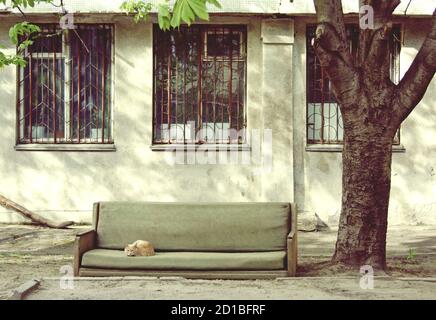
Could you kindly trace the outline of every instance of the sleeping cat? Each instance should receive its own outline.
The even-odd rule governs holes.
[[[131,244],[127,245],[124,250],[124,251],[128,257],[139,256],[154,256],[155,254],[154,248],[153,246],[150,242],[146,241],[139,240]]]

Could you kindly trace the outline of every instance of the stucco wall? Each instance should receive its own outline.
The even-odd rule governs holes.
[[[230,13],[273,14],[304,15],[311,15],[315,14],[315,9],[313,1],[308,0],[220,0],[221,8],[216,7],[210,4],[208,6],[209,12],[216,13]],[[70,13],[117,13],[121,12],[120,7],[124,0],[95,0],[91,1],[85,0],[63,0],[64,8]],[[394,14],[404,16],[405,14],[410,15],[422,15],[431,16],[435,5],[434,0],[415,0],[411,2],[403,0],[396,9]],[[41,3],[34,7],[22,8],[25,13],[62,13],[62,8],[47,4]],[[359,9],[359,0],[347,0],[342,3],[344,13],[358,13]],[[12,9],[8,6],[0,4],[0,10],[8,10],[20,15],[19,9]],[[155,5],[163,1],[161,0],[148,0],[147,2]],[[170,0],[170,4],[174,3],[174,0]],[[156,11],[156,7],[153,7],[152,11]]]
[[[389,218],[389,224],[436,224],[436,116],[434,111],[436,98],[436,80],[433,80],[429,87],[423,100],[404,123],[401,130],[401,143],[407,151],[394,153],[392,171],[392,189]],[[293,93],[294,115],[295,198],[301,210],[310,213],[316,213],[325,221],[332,225],[337,225],[340,213],[341,197],[342,153],[338,152],[312,152],[306,151],[306,80],[306,23],[315,21],[308,19],[297,19],[295,24],[294,67],[294,89]],[[401,74],[405,73],[416,55],[430,27],[429,20],[413,19],[404,21],[400,19],[396,22],[403,24],[404,34],[404,42],[401,53]]]
[[[0,70],[0,128],[0,193],[45,216],[57,219],[72,219],[79,222],[90,222],[92,202],[111,200],[180,201],[296,201],[301,211],[316,213],[331,225],[337,224],[341,195],[341,154],[337,152],[306,152],[306,23],[313,21],[308,18],[270,20],[257,17],[216,17],[211,23],[239,23],[248,25],[247,113],[249,131],[257,129],[266,134],[266,129],[272,129],[272,164],[267,163],[202,165],[172,165],[167,162],[174,157],[172,153],[152,151],[152,23],[135,25],[128,17],[77,17],[76,22],[109,22],[115,24],[114,115],[114,136],[117,152],[15,152],[16,101],[16,68],[10,67]],[[390,224],[436,223],[436,125],[436,114],[434,110],[436,82],[433,81],[423,101],[402,126],[401,141],[407,152],[394,154],[392,196],[390,218]],[[403,74],[414,57],[429,27],[427,20],[409,19],[405,25],[405,39],[401,59]],[[10,18],[2,18],[0,25],[0,42],[13,50],[7,39],[8,28],[15,22]],[[22,221],[18,215],[0,208],[0,222]],[[237,157],[250,156],[249,152],[239,152]],[[269,149],[263,144],[264,154],[268,157]],[[40,21],[47,22],[47,17],[40,17]]]
[[[27,207],[48,217],[59,219],[71,219],[81,222],[90,222],[92,204],[97,201],[115,200],[168,201],[292,201],[293,195],[291,114],[292,105],[289,101],[291,72],[292,46],[293,37],[275,38],[263,45],[262,39],[262,19],[254,17],[238,19],[238,23],[248,24],[248,75],[247,92],[248,130],[257,129],[263,134],[263,128],[273,128],[272,168],[266,161],[265,169],[257,160],[248,165],[240,162],[235,164],[201,165],[173,165],[167,162],[174,157],[172,153],[151,151],[152,135],[152,66],[152,23],[135,25],[129,17],[118,17],[110,20],[115,26],[114,136],[117,152],[41,152],[23,151],[14,151],[16,118],[15,99],[16,75],[15,68],[9,67],[0,71],[1,112],[0,117],[1,132],[0,159],[0,193]],[[282,25],[274,25],[263,29],[266,37],[277,32],[292,36],[292,23],[287,21]],[[15,21],[3,19],[0,25],[1,42],[8,45],[7,30]],[[16,214],[0,209],[0,221],[6,222],[20,220]],[[235,23],[234,19],[219,18],[212,22]],[[76,22],[92,22],[93,20],[78,18]],[[247,156],[247,152],[238,152],[237,157]],[[281,114],[288,115],[288,119],[276,116]]]

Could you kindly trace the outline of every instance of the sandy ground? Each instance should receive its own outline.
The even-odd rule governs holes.
[[[69,230],[53,230],[24,226],[0,226],[0,299],[8,297],[11,291],[30,279],[38,278],[43,280],[40,286],[28,299],[247,299],[436,299],[436,282],[418,281],[418,278],[436,279],[436,256],[433,249],[435,229],[413,230],[408,229],[408,239],[400,235],[405,232],[401,230],[390,236],[401,238],[403,242],[391,247],[388,262],[389,268],[386,274],[382,273],[383,278],[374,278],[374,290],[362,290],[359,284],[362,275],[356,270],[346,270],[328,265],[335,232],[300,234],[300,252],[305,252],[300,257],[298,274],[299,278],[294,279],[251,281],[192,281],[181,279],[164,280],[160,279],[105,279],[101,280],[83,279],[74,281],[74,290],[61,290],[59,278],[61,266],[72,266],[72,254],[74,235],[84,228],[76,228]],[[406,277],[414,280],[399,280]],[[419,234],[418,239],[412,237]]]
[[[362,290],[359,284],[359,277],[354,278],[306,278],[264,281],[237,281],[173,280],[146,280],[140,279],[108,280],[82,280],[74,282],[74,289],[61,290],[59,280],[44,280],[38,290],[28,296],[28,300],[60,300],[64,299],[71,300],[105,300],[109,299],[162,300],[172,299],[189,300],[213,299],[218,300],[252,300],[261,299],[270,300],[333,299],[436,299],[436,283],[417,281],[408,281],[374,278],[374,289]]]

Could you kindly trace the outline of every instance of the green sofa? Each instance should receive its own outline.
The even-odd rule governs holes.
[[[297,262],[296,210],[294,204],[284,203],[158,203],[136,202],[102,202],[94,205],[93,222],[93,229],[77,235],[75,246],[75,276],[179,276],[187,278],[220,279],[249,279],[272,278],[295,275]],[[123,250],[126,245],[137,240],[150,241],[155,247],[156,255],[151,257],[127,257]]]

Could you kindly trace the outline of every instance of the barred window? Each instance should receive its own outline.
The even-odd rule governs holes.
[[[227,26],[195,25],[190,27],[182,26],[177,30],[169,32],[163,32],[155,25],[154,32],[154,121],[153,144],[184,144],[188,143],[205,144],[240,144],[245,143],[246,115],[245,104],[246,90],[246,26]]]
[[[56,25],[40,25],[41,31],[36,37],[34,44],[25,50],[25,58],[27,65],[18,69],[18,144],[112,143],[112,101],[111,97],[112,47],[113,27],[109,25],[78,25],[74,30],[62,30]]]
[[[344,131],[343,122],[339,106],[336,101],[332,92],[331,85],[326,73],[321,66],[312,45],[312,41],[315,36],[316,26],[308,26],[307,29],[307,125],[307,138],[308,144],[343,144]],[[401,39],[401,28],[395,25],[392,37],[390,41],[390,64],[391,80],[395,83],[399,83],[400,79],[400,61]],[[359,35],[359,30],[358,26],[348,25],[346,29],[350,48],[354,57],[356,57]],[[400,132],[399,130],[394,140],[394,144],[400,144]]]

